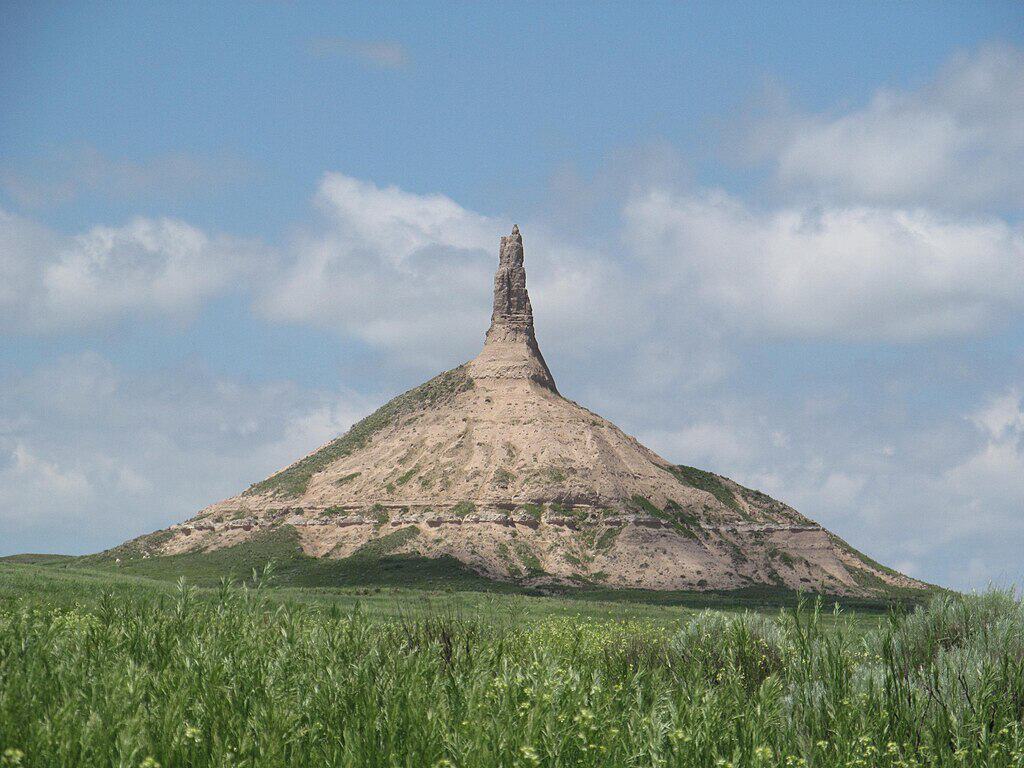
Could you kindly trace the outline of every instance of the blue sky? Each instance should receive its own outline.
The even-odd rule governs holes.
[[[406,4],[354,6],[270,3],[1,4],[0,32],[0,551],[93,551],[176,520],[247,485],[338,433],[385,398],[476,354],[486,326],[497,238],[517,221],[523,230],[540,341],[562,391],[612,419],[672,460],[707,467],[781,497],[879,559],[929,580],[964,589],[1024,581],[1024,232],[1024,10],[1019,3],[867,4]]]

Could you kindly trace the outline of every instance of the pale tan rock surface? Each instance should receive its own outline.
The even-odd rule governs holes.
[[[345,558],[370,541],[405,530],[394,552],[434,557],[451,555],[486,577],[532,584],[592,584],[610,587],[673,590],[731,589],[759,585],[856,595],[879,595],[895,589],[918,589],[927,586],[875,563],[787,505],[717,475],[671,464],[606,420],[560,395],[538,346],[526,282],[523,242],[517,227],[501,241],[492,319],[481,353],[475,359],[396,398],[337,439],[239,495],[210,506],[188,521],[136,542],[153,555],[213,549],[236,544],[269,529],[293,525],[305,553],[318,557]]]

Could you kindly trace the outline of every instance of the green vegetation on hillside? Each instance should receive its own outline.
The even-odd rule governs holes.
[[[595,549],[602,551],[610,549],[621,532],[624,526],[610,527],[601,533],[597,539],[595,545]]]
[[[631,500],[632,508],[668,522],[676,532],[688,538],[695,539],[699,538],[698,530],[699,522],[695,516],[685,510],[677,503],[670,500],[664,509],[660,509],[648,499],[638,495],[634,495]]]
[[[335,485],[341,486],[346,484],[359,477],[360,472],[352,472],[341,477],[335,481]]]
[[[452,515],[459,517],[465,517],[476,512],[476,508],[475,504],[469,501],[463,501],[452,507],[450,511]]]
[[[669,468],[669,472],[686,485],[708,492],[724,504],[740,514],[744,514],[744,510],[736,499],[733,493],[723,482],[719,476],[693,467],[682,465],[678,465]]]
[[[856,557],[866,568],[848,567],[849,571],[859,586],[871,589],[877,589],[881,588],[895,597],[908,596],[916,590],[895,587],[887,583],[876,574],[879,572],[891,577],[901,578],[902,574],[878,562],[856,549],[844,540],[834,534],[828,533],[831,540],[839,547]],[[930,587],[931,591],[936,592],[941,591],[938,587]]]
[[[543,506],[533,503],[527,503],[522,505],[521,509],[536,520],[541,520],[544,510]]]
[[[12,555],[0,558],[0,562],[14,564],[37,565],[60,565],[77,560],[74,556],[54,554],[38,554],[27,553]]]
[[[466,612],[433,609],[404,615],[382,614],[391,601],[368,595],[345,607],[294,589],[286,600],[260,582],[203,590],[65,566],[0,563],[0,759],[5,766],[287,767],[294,766],[678,766],[682,768],[808,766],[1007,768],[1024,764],[1024,608],[1009,595],[938,596],[926,607],[867,625],[849,616],[821,614],[809,606],[775,615],[672,612],[638,618],[626,604],[620,616],[599,617],[575,612],[523,613],[531,598],[493,595],[497,607]],[[75,603],[62,602],[54,584],[77,595]],[[561,602],[539,597],[532,601],[554,608]]]
[[[406,526],[369,541],[354,552],[351,557],[366,559],[379,559],[390,554],[420,534],[419,528],[412,526]]]
[[[395,486],[400,486],[404,485],[416,475],[419,470],[419,466],[414,466],[398,477],[395,481]]]
[[[322,448],[263,481],[253,485],[247,490],[246,494],[260,494],[271,493],[283,497],[295,497],[304,493],[311,477],[336,461],[365,446],[374,433],[391,424],[399,417],[417,410],[447,401],[459,393],[472,388],[474,384],[464,365],[434,377],[425,383],[391,400],[376,411],[354,425],[343,435]],[[355,475],[349,475],[345,478],[351,479]]]
[[[101,567],[121,573],[170,580],[186,577],[194,584],[213,586],[225,577],[244,578],[272,563],[275,569],[277,584],[290,587],[415,586],[421,588],[441,589],[445,588],[502,591],[513,587],[482,578],[452,557],[432,559],[392,552],[415,535],[418,529],[407,527],[387,534],[369,543],[351,557],[343,559],[316,558],[305,555],[299,546],[297,533],[292,526],[285,525],[258,534],[240,544],[207,552],[192,552],[173,556],[124,558],[116,566],[113,558],[88,557],[79,560],[84,567]]]

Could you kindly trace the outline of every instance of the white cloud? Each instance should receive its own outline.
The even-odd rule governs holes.
[[[750,431],[742,435],[741,429],[728,420],[718,421],[699,421],[675,430],[651,430],[642,435],[642,441],[674,462],[701,467],[717,468],[716,472],[725,472],[744,465],[751,461],[757,444],[750,442]]]
[[[137,218],[122,226],[96,226],[74,237],[61,236],[25,218],[0,210],[0,328],[16,331],[45,332],[117,321],[125,318],[161,315],[188,316],[208,299],[234,289],[249,276],[263,256],[262,248],[227,237],[210,235],[180,220]]]
[[[95,551],[125,539],[184,519],[211,502],[238,492],[341,433],[385,398],[343,391],[332,393],[304,389],[285,383],[251,385],[218,378],[191,367],[147,374],[128,374],[96,354],[82,352],[0,382],[5,397],[0,398],[0,554],[43,548],[67,552]]]
[[[24,489],[26,483],[31,484],[48,497],[53,498],[56,503],[64,505],[78,501],[91,494],[91,487],[85,476],[78,470],[64,471],[54,464],[41,459],[32,453],[25,445],[17,443],[11,452],[12,464],[6,472],[6,482],[0,483],[3,487]]]
[[[30,325],[42,292],[42,276],[41,261],[48,256],[51,260],[62,242],[58,236],[33,222],[0,209],[0,328],[11,329]]]
[[[851,507],[857,500],[865,485],[866,481],[864,477],[851,475],[844,472],[836,471],[828,473],[821,486],[819,493],[822,503],[828,506],[843,508]]]
[[[441,366],[476,354],[487,327],[499,237],[511,229],[511,222],[470,211],[444,195],[420,195],[331,173],[324,176],[314,200],[320,219],[286,249],[290,260],[282,272],[266,280],[259,301],[260,310],[272,320],[304,323],[337,331],[380,349],[399,365]],[[569,333],[592,315],[603,328],[616,316],[616,302],[605,296],[611,267],[591,254],[553,241],[541,227],[524,227],[531,297],[540,322],[541,335],[559,330]]]
[[[985,437],[983,445],[963,462],[945,473],[944,478],[951,491],[965,499],[968,507],[973,510],[972,516],[977,523],[977,515],[997,515],[1008,507],[1015,509],[1019,524],[1024,525],[1024,403],[1018,390],[1012,389],[991,399],[968,418]]]
[[[772,160],[779,183],[792,188],[810,188],[828,196],[865,202],[901,202],[964,205],[995,203],[1018,207],[1024,200],[1024,51],[1008,46],[990,45],[971,55],[956,55],[929,85],[917,91],[879,89],[865,106],[844,112],[806,115],[784,108],[755,127],[746,141],[755,153]]]
[[[272,319],[305,323],[338,331],[385,349],[399,349],[431,359],[440,347],[446,351],[462,346],[485,331],[492,266],[488,253],[503,227],[497,222],[467,210],[442,195],[415,195],[393,187],[383,188],[338,174],[327,174],[320,185],[314,202],[322,217],[288,249],[292,262],[263,290],[260,308]]]
[[[410,58],[406,47],[398,42],[386,40],[360,40],[342,37],[317,37],[310,40],[307,47],[310,54],[319,58],[341,55],[351,57],[373,67],[384,69],[401,69],[409,64]]]
[[[651,274],[658,276],[652,290],[674,296],[685,295],[716,314],[716,320],[735,330],[759,335],[909,342],[982,331],[1024,307],[1024,231],[995,218],[960,220],[918,210],[857,207],[837,208],[789,208],[761,212],[720,191],[686,197],[653,190],[626,205],[626,240]]]
[[[354,242],[355,247],[376,247],[397,265],[427,246],[443,246],[465,250],[490,246],[497,221],[465,209],[449,198],[440,194],[418,194],[406,192],[394,186],[384,188],[337,173],[328,173],[322,179],[315,201],[317,207],[336,223]]]
[[[399,366],[425,368],[448,364],[475,355],[487,326],[498,239],[511,228],[511,221],[470,211],[444,195],[411,193],[333,173],[324,176],[313,200],[317,220],[277,252],[259,244],[211,234],[180,220],[137,218],[121,226],[97,225],[75,236],[63,236],[21,216],[0,210],[0,327],[10,332],[51,333],[153,316],[190,317],[205,301],[236,290],[252,291],[258,312],[272,321],[300,323],[337,332],[373,347]],[[606,344],[631,335],[642,317],[631,308],[631,292],[615,288],[625,283],[617,267],[602,255],[563,243],[540,226],[525,226],[531,294],[540,322],[540,335],[578,356],[597,335],[575,338],[583,330],[601,331]]]
[[[970,420],[987,433],[992,440],[997,441],[1018,438],[1024,435],[1024,412],[1020,393],[1015,389],[991,398],[986,405],[970,416]]]

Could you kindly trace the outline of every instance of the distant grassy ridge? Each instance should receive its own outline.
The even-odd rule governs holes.
[[[76,556],[55,554],[44,554],[26,553],[0,557],[0,562],[17,564],[38,565],[44,565],[65,564],[77,560]]]
[[[113,569],[118,572],[169,580],[185,577],[192,583],[209,586],[218,583],[223,577],[246,578],[254,569],[261,570],[269,563],[274,563],[276,584],[291,587],[377,586],[494,591],[507,591],[515,588],[480,577],[453,557],[429,558],[391,553],[409,538],[408,530],[399,530],[373,541],[352,556],[342,559],[309,557],[301,551],[294,526],[283,525],[260,533],[240,544],[207,552],[191,552],[179,555],[123,558],[118,566],[113,556],[89,556],[75,561],[80,566]]]
[[[156,557],[124,557],[116,564],[116,553],[75,558],[57,558],[40,564],[68,569],[91,568],[167,581],[185,578],[194,585],[214,586],[224,577],[244,579],[273,562],[276,584],[282,587],[330,589],[368,588],[373,587],[554,596],[568,599],[624,604],[628,603],[695,608],[788,608],[817,595],[769,585],[757,585],[731,590],[677,591],[606,588],[597,584],[573,586],[556,585],[526,586],[484,578],[451,556],[431,558],[408,554],[395,554],[395,550],[417,536],[418,530],[411,526],[398,529],[368,543],[347,558],[315,558],[302,553],[295,528],[285,525],[259,533],[243,543],[217,550]],[[928,592],[895,591],[888,597],[871,598],[821,596],[827,603],[867,612],[884,612],[895,606],[912,606],[930,598]],[[536,562],[533,575],[543,575]]]

